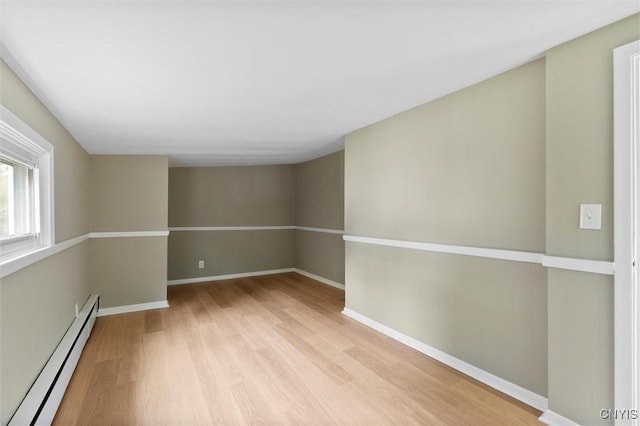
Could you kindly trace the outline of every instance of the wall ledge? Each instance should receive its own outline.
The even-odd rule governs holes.
[[[286,225],[282,226],[209,226],[187,227],[168,227],[169,231],[174,232],[212,231],[254,231],[277,230],[298,230],[322,233],[326,233],[342,235],[344,234],[344,230],[336,229],[313,227],[290,225]]]
[[[89,234],[91,239],[104,238],[118,238],[141,237],[165,237],[169,235],[169,231],[121,231],[117,232],[92,232]]]
[[[3,278],[20,270],[31,265],[54,255],[83,242],[89,239],[90,234],[87,233],[67,240],[63,242],[32,252],[20,257],[9,260],[0,266],[0,278]]]
[[[608,275],[614,275],[615,267],[614,262],[551,256],[543,253],[465,246],[423,242],[387,239],[348,235],[344,235],[343,240],[350,242],[418,250],[478,257],[539,264],[545,267]]]
[[[50,246],[7,261],[0,265],[0,278],[3,278],[33,264],[45,259],[81,243],[89,239],[114,238],[145,237],[167,237],[170,231],[125,231],[123,232],[92,232],[81,235]]]

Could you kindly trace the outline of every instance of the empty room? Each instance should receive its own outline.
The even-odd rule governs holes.
[[[281,425],[640,425],[640,288],[637,262],[640,251],[640,3],[636,1],[457,0],[65,1],[0,1],[0,424]]]

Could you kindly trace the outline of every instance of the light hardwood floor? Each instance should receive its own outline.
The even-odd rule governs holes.
[[[295,273],[168,287],[170,308],[98,318],[53,424],[161,424],[180,425],[215,424],[344,424],[507,425],[538,424],[539,412],[342,315],[345,293]]]

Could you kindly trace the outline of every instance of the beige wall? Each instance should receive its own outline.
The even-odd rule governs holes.
[[[91,156],[92,188],[92,232],[166,231],[168,212],[168,156],[122,156]],[[91,283],[93,292],[101,295],[101,308],[156,302],[166,300],[167,258],[167,236],[152,237],[100,238],[91,240]]]
[[[207,167],[187,168],[171,168],[169,172],[169,226],[174,227],[209,226],[282,226],[293,225],[295,220],[294,170],[292,165],[274,166]]]
[[[345,284],[345,245],[342,235],[301,230],[296,230],[295,249],[295,267],[302,271],[308,272],[333,281],[339,284]]]
[[[543,252],[545,245],[545,61],[538,60],[463,90],[349,134],[346,138],[345,175],[345,233],[351,235]],[[453,255],[419,252],[406,249],[377,247],[348,242],[346,253],[346,307],[476,366],[541,395],[547,395],[546,275],[542,266]]]
[[[92,155],[91,160],[92,190],[91,231],[95,232],[124,231],[150,231],[167,230],[168,216],[168,156],[153,156],[133,155],[123,156],[101,155]]]
[[[90,241],[90,255],[92,293],[100,294],[100,308],[106,308],[162,301],[167,299],[166,291],[167,269],[167,237],[134,237],[130,238],[114,238],[94,239]]]
[[[295,230],[260,230],[258,231],[208,231],[186,232],[171,232],[169,240],[168,264],[169,280],[212,276],[292,268],[295,260]],[[206,263],[203,269],[198,268],[198,260],[202,260]]]
[[[354,235],[533,251],[543,251],[545,246],[545,227],[544,60],[540,60],[347,135],[345,207],[348,233]]]
[[[344,226],[344,150],[308,162],[297,164],[295,168],[296,198],[295,209],[297,226],[342,230]],[[296,256],[295,267],[300,269],[344,285],[344,243],[342,235],[303,230],[296,230],[295,252]]]
[[[324,228],[341,230],[344,226],[344,150],[306,162],[295,165],[295,184],[296,188],[295,197],[295,222],[297,226]]]
[[[612,261],[613,257],[613,100],[612,49],[640,38],[640,15],[636,15],[557,47],[546,53],[547,97],[546,107],[547,121],[547,252],[552,255]],[[613,278],[606,276],[550,269],[548,273],[549,339],[549,397],[550,409],[583,424],[613,424],[600,418],[599,409],[613,407]],[[602,220],[603,227],[601,231],[579,230],[578,223],[579,203],[598,203],[603,205]]]
[[[301,226],[336,229],[343,229],[343,190],[344,152],[339,152],[315,160],[293,166],[266,166],[171,168],[169,174],[169,223],[171,227],[254,226]],[[295,230],[245,231],[172,231],[169,238],[169,253],[168,278],[175,280],[298,267],[304,270],[338,282],[344,283],[344,244],[340,235]],[[196,267],[200,259],[206,263],[203,269]]]
[[[545,58],[348,135],[346,147],[346,230],[348,234],[542,252],[552,255],[610,261],[613,257],[613,198],[612,49],[640,38],[640,15],[636,15],[550,50]],[[613,278],[608,276],[555,269],[544,271],[539,266],[500,262],[486,268],[487,260],[462,263],[451,269],[452,259],[467,259],[459,256],[420,254],[402,249],[378,248],[351,243],[347,244],[347,306],[447,352],[549,398],[550,409],[583,424],[613,424],[600,418],[599,409],[613,407]],[[578,229],[578,213],[581,202],[603,204],[603,229],[597,232]],[[510,300],[523,315],[514,329],[504,331],[502,321],[508,321],[509,308],[499,302]],[[481,342],[464,347],[481,333],[500,334],[488,347]],[[460,287],[474,303],[464,307],[453,302]],[[452,332],[442,326],[441,311],[449,312]],[[532,342],[535,348],[548,347],[547,357],[538,350],[527,353]],[[500,357],[506,347],[515,358],[506,360]],[[519,377],[512,376],[514,366],[527,374]],[[524,346],[516,333],[530,334]],[[439,341],[442,330],[450,341]],[[485,298],[492,293],[498,300]]]
[[[346,307],[507,380],[541,395],[546,395],[547,385],[546,306],[547,294],[545,269],[539,265],[466,256],[460,256],[347,242]]]
[[[88,260],[90,243],[86,242],[55,255],[3,278],[0,283],[0,424],[6,424],[71,323],[75,318],[75,303],[83,304],[90,294]],[[60,242],[89,232],[90,184],[90,161],[88,155],[56,119],[4,62],[0,60],[0,103],[24,121],[54,146],[56,242]]]
[[[195,168],[169,168],[169,227],[262,226],[293,226],[295,221],[295,178],[293,166],[286,165],[270,166],[209,167]],[[172,280],[290,268],[294,267],[295,255],[295,230],[249,231],[225,231],[171,231],[169,238],[169,254],[168,277]],[[198,269],[198,260],[205,260],[205,269]]]
[[[75,318],[75,303],[83,305],[89,295],[88,284],[89,242],[87,241],[47,258],[2,279],[1,292],[2,328],[1,332],[2,368],[1,384],[2,388],[2,415],[1,424],[6,424],[15,411],[62,338],[71,323]]]

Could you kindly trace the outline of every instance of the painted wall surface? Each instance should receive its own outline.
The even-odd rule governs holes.
[[[257,231],[215,231],[171,232],[169,239],[168,266],[168,280],[192,278],[292,268],[295,260],[295,230],[261,230]],[[198,260],[202,260],[206,263],[203,269],[198,268]]]
[[[334,229],[342,230],[344,226],[344,150],[306,162],[295,165],[296,180],[295,207],[296,225],[301,226]]]
[[[347,242],[347,277],[346,306],[351,309],[440,350],[544,396],[547,389],[546,307],[547,291],[545,284],[546,270],[540,265],[467,256],[459,256],[408,249],[369,245]]]
[[[87,241],[34,264],[2,279],[1,286],[2,296],[1,300],[2,320],[1,341],[2,361],[2,425],[6,424],[17,408],[75,318],[75,303],[84,304],[89,294],[88,288],[89,242]]]
[[[299,269],[333,281],[341,284],[345,284],[345,244],[341,235],[337,234],[332,234],[301,230],[295,230],[295,267]]]
[[[92,188],[92,232],[166,231],[168,212],[168,156],[103,156],[91,156]],[[93,292],[101,295],[101,308],[154,302],[166,300],[167,254],[167,237],[132,237],[128,238],[100,238],[91,240],[91,283]]]
[[[545,61],[539,60],[347,135],[345,162],[345,232],[349,235],[541,252],[545,249]],[[487,371],[543,396],[547,395],[547,301],[546,274],[541,266],[442,254],[418,252],[406,249],[375,247],[348,242],[346,253],[346,307]]]
[[[192,168],[169,168],[169,227],[270,226],[293,226],[295,222],[295,176],[293,166],[287,165],[269,166],[210,167]],[[168,277],[172,280],[290,268],[295,265],[295,230],[249,231],[225,231],[171,231],[169,238],[169,254]],[[205,260],[205,269],[198,269],[198,260]]]
[[[308,162],[297,164],[295,168],[296,195],[295,200],[296,226],[340,230],[344,229],[344,150]],[[341,235],[302,230],[296,230],[296,253],[295,268],[344,284],[344,242]]]
[[[613,261],[613,73],[612,49],[640,38],[640,15],[636,15],[549,50],[546,55],[547,175],[547,253],[551,255]],[[613,407],[613,278],[604,276],[550,269],[548,273],[549,323],[549,395],[550,409],[582,424],[614,424],[600,419],[599,409]],[[594,231],[578,229],[580,203],[602,203],[602,230]]]
[[[14,273],[2,279],[0,285],[0,423],[6,424],[14,412],[69,326],[75,318],[75,303],[83,304],[90,294],[88,261],[89,243],[85,242]],[[55,198],[55,241],[60,242],[89,232],[90,186],[90,157],[48,110],[4,62],[0,60],[0,103],[30,126],[54,146]]]
[[[92,292],[100,294],[100,308],[106,308],[162,301],[167,299],[166,291],[167,269],[167,237],[135,237],[131,238],[115,238],[93,239],[90,242],[91,278]]]
[[[208,226],[282,226],[293,225],[295,221],[295,210],[294,173],[293,166],[287,165],[274,166],[205,167],[187,168],[170,168],[169,173],[169,227]]]
[[[168,216],[168,156],[151,156],[131,155],[123,156],[101,155],[92,155],[91,159],[92,193],[91,228],[92,232],[127,231],[152,231],[167,230]]]
[[[354,132],[347,136],[345,209],[348,234],[374,237],[542,252],[545,247],[545,201],[544,60],[539,60],[514,70]]]

